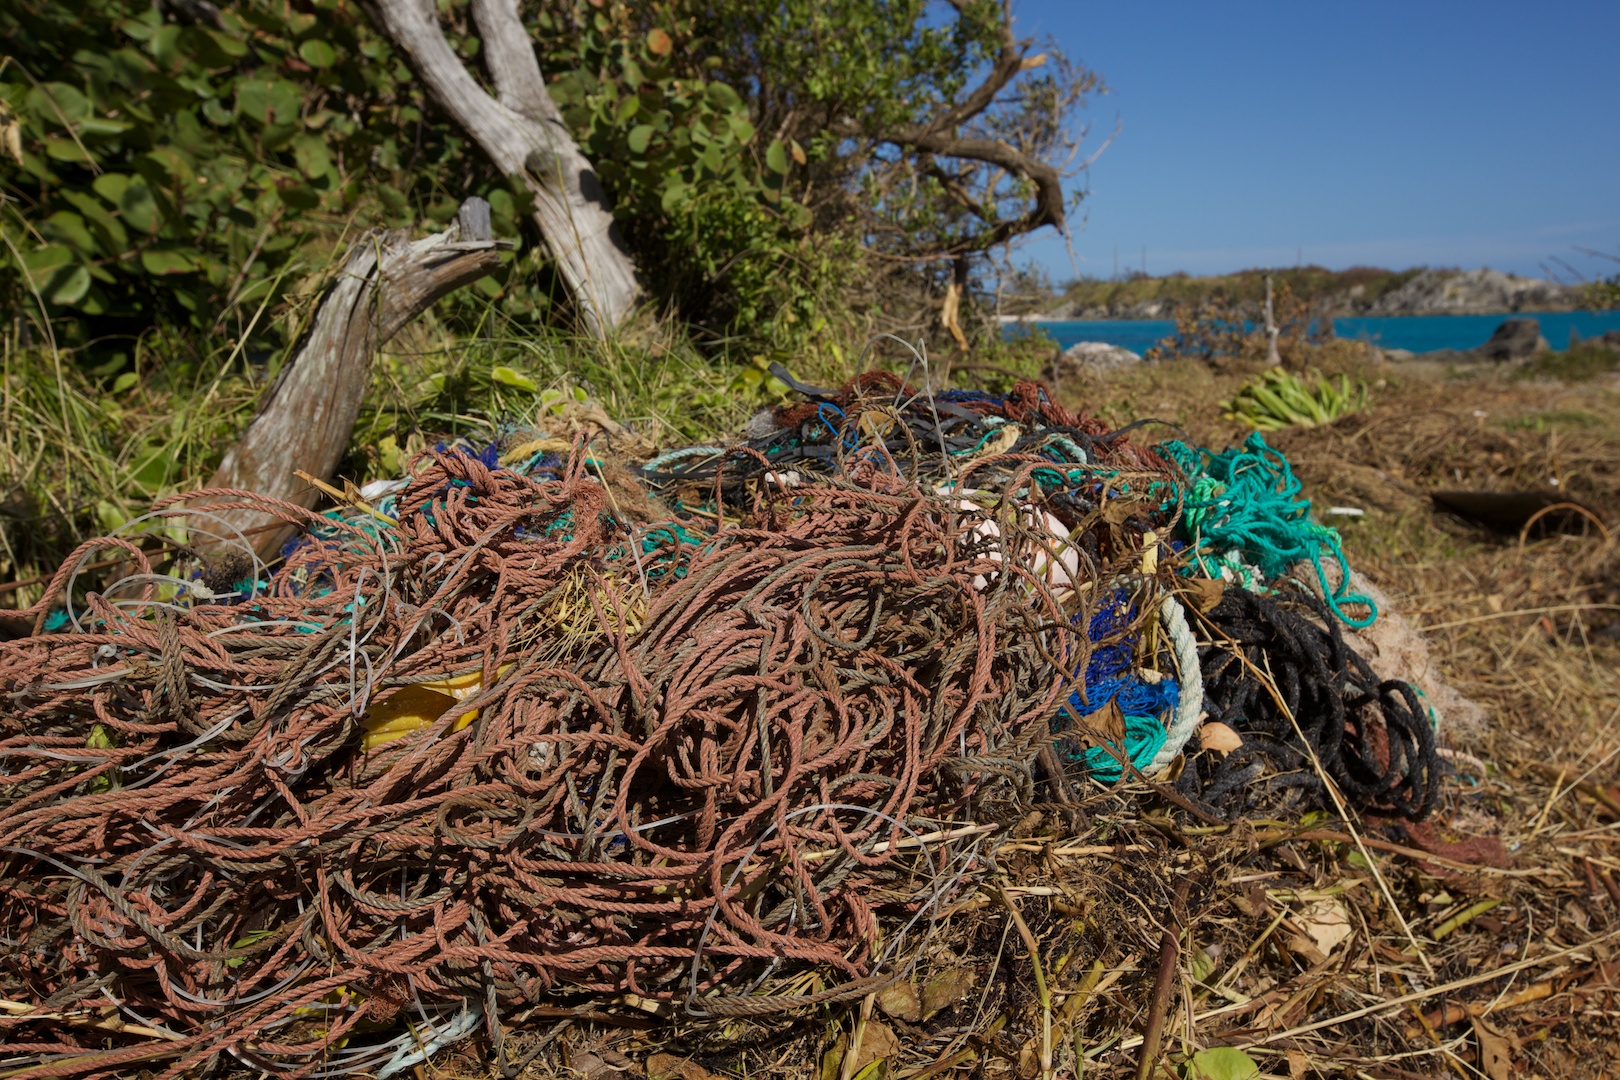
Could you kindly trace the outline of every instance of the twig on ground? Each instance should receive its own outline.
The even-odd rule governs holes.
[[[1136,1072],[1136,1080],[1151,1080],[1158,1057],[1163,1035],[1163,1027],[1168,1008],[1173,980],[1178,965],[1183,916],[1187,895],[1192,879],[1190,874],[1182,877],[1177,886],[1174,900],[1172,904],[1170,924],[1164,930],[1161,942],[1153,995],[1142,1039],[1142,1048]]]

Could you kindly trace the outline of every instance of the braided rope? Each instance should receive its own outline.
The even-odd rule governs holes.
[[[1203,682],[1196,641],[1188,624],[1182,607],[1173,594],[1167,592],[1159,608],[1160,622],[1168,637],[1177,666],[1180,685],[1180,694],[1177,707],[1170,722],[1165,742],[1144,772],[1150,774],[1161,772],[1170,765],[1188,742],[1201,721],[1203,710]]]
[[[1050,533],[1016,504],[968,510],[868,461],[845,478],[763,496],[748,524],[699,539],[673,524],[632,525],[610,514],[604,489],[574,460],[544,483],[450,451],[417,468],[397,503],[397,526],[321,518],[272,577],[223,601],[183,592],[185,578],[162,578],[129,602],[91,593],[76,608],[79,631],[0,643],[0,779],[0,937],[0,996],[81,1011],[106,987],[133,1015],[180,1033],[157,1067],[173,1077],[227,1051],[279,1075],[329,1076],[394,1064],[412,1036],[389,1026],[412,1011],[427,1039],[471,1030],[467,1019],[558,993],[638,996],[709,1016],[772,1013],[861,996],[894,977],[893,950],[983,873],[979,831],[925,844],[916,838],[958,825],[999,821],[1035,796],[1031,768],[1061,688],[1050,635],[1088,601],[1049,580]],[[26,1017],[0,1017],[0,1042],[38,1046],[39,1069],[110,1077],[129,1070],[124,1052],[102,1056],[93,1029]],[[369,702],[473,672],[479,687],[418,728],[366,752],[359,741]],[[825,990],[783,992],[807,966],[823,972]],[[1007,468],[1016,491],[1040,463],[1013,458]],[[973,531],[991,515],[999,525],[995,545]]]

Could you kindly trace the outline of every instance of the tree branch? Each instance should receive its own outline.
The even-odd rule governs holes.
[[[905,254],[875,253],[884,258],[921,262],[991,248],[1012,238],[1051,224],[1061,233],[1067,230],[1061,169],[998,138],[958,135],[959,128],[991,109],[1000,94],[1022,73],[1046,63],[1046,55],[1028,56],[1029,42],[1014,38],[1010,6],[1002,5],[1002,44],[996,60],[982,81],[960,101],[927,120],[890,131],[868,132],[853,120],[837,126],[844,135],[869,137],[913,153],[985,163],[1035,185],[1034,204],[1022,216],[1003,220],[988,212],[958,183],[951,182],[944,171],[933,165],[949,196],[986,224],[985,230],[951,243]],[[967,0],[948,0],[962,18],[967,15]]]
[[[499,248],[510,243],[488,239],[462,239],[459,225],[412,243],[406,230],[369,233],[351,248],[322,300],[311,329],[262,400],[259,413],[222,462],[207,486],[247,490],[309,506],[319,494],[294,476],[298,469],[323,479],[332,476],[350,439],[370,377],[373,351],[441,297],[497,268]],[[215,510],[214,515],[245,533],[279,521],[276,517],[245,510]],[[286,530],[260,531],[254,547],[262,553],[274,552]]]
[[[1029,43],[1017,41],[1013,34],[1010,5],[1004,5],[1002,19],[1003,40],[998,57],[985,79],[957,104],[931,119],[896,132],[890,140],[909,145],[922,137],[953,131],[963,123],[981,114],[993,104],[998,94],[1026,68],[1024,63]],[[966,13],[965,4],[951,0],[961,19]]]
[[[533,47],[522,24],[515,0],[472,0],[472,13],[480,32],[484,62],[495,84],[499,103],[541,124],[553,124],[563,131],[561,116],[546,88]]]
[[[617,234],[607,196],[592,167],[566,130],[544,87],[532,48],[512,0],[475,0],[474,9],[483,38],[483,48],[502,100],[493,99],[476,81],[446,40],[431,0],[371,0],[374,21],[406,56],[434,99],[504,175],[520,180],[532,194],[534,217],[590,330],[600,338],[622,322],[642,297],[634,267]]]

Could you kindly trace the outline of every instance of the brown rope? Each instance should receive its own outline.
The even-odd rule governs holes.
[[[120,1006],[180,1036],[160,1048],[100,1049],[106,1032],[27,1016],[0,1017],[0,1041],[62,1075],[117,1076],[143,1060],[173,1076],[226,1052],[288,1075],[331,1074],[330,1049],[410,1007],[509,1007],[551,993],[634,994],[704,1015],[742,1015],[858,997],[888,980],[896,927],[927,920],[965,879],[977,841],[906,843],[943,823],[999,820],[1033,793],[1030,769],[1062,685],[1052,661],[1077,669],[1076,594],[1057,595],[1034,559],[1044,543],[1017,508],[977,512],[866,464],[845,480],[764,495],[752,520],[694,545],[656,546],[656,533],[615,517],[577,450],[562,479],[542,483],[453,452],[418,463],[393,528],[316,516],[238,492],[209,493],[213,507],[252,506],[314,531],[250,597],[189,604],[153,586],[117,603],[95,592],[75,600],[82,631],[0,643],[0,938],[0,995],[65,1011]],[[367,754],[357,748],[363,710],[393,688],[480,670],[483,687],[425,728]],[[796,996],[772,992],[786,977],[813,965],[831,984]],[[69,587],[65,566],[33,614],[39,621]],[[1000,527],[994,552],[974,526],[994,512]],[[1012,459],[1010,492],[1036,464]]]

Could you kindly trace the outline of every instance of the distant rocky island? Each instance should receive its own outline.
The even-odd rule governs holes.
[[[1567,311],[1599,306],[1597,294],[1588,286],[1571,286],[1484,269],[1428,269],[1392,271],[1366,267],[1334,272],[1317,266],[1275,271],[1274,280],[1319,313],[1342,317],[1467,314],[1506,314],[1529,311]],[[1083,280],[1070,284],[1060,296],[1025,296],[1004,303],[1003,310],[1014,318],[1036,320],[1147,320],[1171,318],[1178,306],[1209,300],[1256,301],[1264,294],[1264,271],[1252,270],[1230,275],[1199,278],[1180,273],[1160,278],[1138,276],[1121,280]]]

